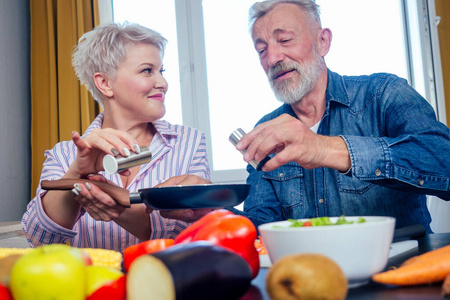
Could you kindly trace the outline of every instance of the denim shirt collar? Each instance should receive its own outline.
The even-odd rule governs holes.
[[[331,71],[328,69],[328,76],[326,92],[327,110],[329,107],[330,100],[331,101],[337,102],[348,107],[350,104],[350,99],[347,92],[346,86],[345,86],[343,77],[338,74]]]

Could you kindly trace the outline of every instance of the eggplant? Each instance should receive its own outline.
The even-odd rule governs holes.
[[[132,263],[127,274],[127,299],[134,300],[147,300],[151,299],[164,300],[183,300],[222,299],[227,300],[236,299],[245,294],[251,285],[252,273],[250,266],[241,256],[224,248],[205,241],[198,241],[193,243],[175,245],[165,250],[155,253],[141,256]]]

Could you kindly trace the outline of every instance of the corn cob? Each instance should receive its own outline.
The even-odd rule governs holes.
[[[32,248],[0,248],[0,259],[9,255],[17,254],[22,255],[27,253],[33,250]]]
[[[92,261],[93,265],[100,266],[104,266],[111,267],[116,269],[121,270],[122,256],[120,252],[112,250],[93,248],[82,248],[81,250],[85,251],[88,254]]]
[[[106,266],[121,270],[122,256],[120,252],[112,250],[92,248],[81,248],[84,252],[88,254],[92,261],[92,264],[98,266]],[[0,248],[0,259],[9,255],[16,254],[23,255],[28,253],[34,250],[33,248]]]

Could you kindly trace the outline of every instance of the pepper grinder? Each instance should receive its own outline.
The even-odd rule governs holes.
[[[239,128],[234,131],[233,131],[229,137],[229,141],[235,146],[246,133],[240,128]],[[249,161],[248,163],[258,171],[262,170],[261,169],[264,165],[270,158],[271,157],[267,156],[261,162],[254,160]],[[243,154],[245,153],[245,150],[243,150],[239,151]]]

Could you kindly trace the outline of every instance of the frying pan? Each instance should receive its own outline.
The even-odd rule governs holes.
[[[61,179],[57,180],[42,180],[41,187],[46,190],[72,190],[75,183],[84,183],[89,182],[95,185],[114,199],[121,205],[129,208],[131,204],[138,203],[143,203],[150,208],[157,210],[192,209],[201,208],[221,208],[239,205],[247,197],[250,187],[248,184],[212,184],[190,185],[182,185],[161,187],[157,187],[141,189],[136,192],[130,192],[126,189],[108,183],[88,180],[86,179]]]

